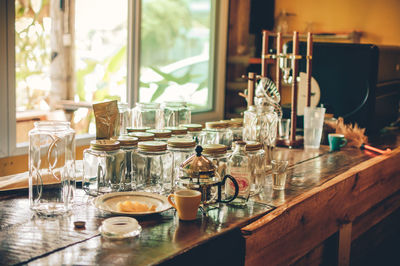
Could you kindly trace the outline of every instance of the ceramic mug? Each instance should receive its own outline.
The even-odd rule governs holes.
[[[177,210],[179,218],[187,221],[196,219],[198,209],[200,204],[201,198],[201,192],[196,190],[184,189],[186,190],[180,190],[176,191],[168,196],[168,200],[171,205]]]
[[[330,151],[338,151],[347,144],[347,139],[343,136],[345,135],[341,134],[331,133],[332,134],[328,134],[328,138],[330,149]]]

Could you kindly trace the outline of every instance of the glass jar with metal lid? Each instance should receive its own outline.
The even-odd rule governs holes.
[[[229,127],[229,128],[232,132],[232,134],[233,142],[242,140],[243,138],[243,119],[233,119],[229,120],[221,120],[228,123]]]
[[[90,148],[84,150],[83,155],[83,188],[86,193],[93,196],[101,194],[120,190],[120,185],[124,171],[124,152],[120,150],[120,142],[112,140],[93,140],[90,144]]]
[[[132,133],[129,133],[128,136],[139,138],[138,139],[139,142],[146,141],[153,141],[155,137],[156,136],[152,133],[146,132],[136,132]]]
[[[250,191],[251,195],[258,194],[265,184],[266,158],[265,151],[264,151],[260,142],[252,141],[246,141],[246,151],[249,158],[250,167],[251,173],[251,186]]]
[[[135,128],[129,127],[125,130],[127,130],[127,133],[143,132],[147,132],[145,131],[152,129],[149,127],[143,127]]]
[[[147,127],[159,129],[164,127],[164,124],[163,111],[161,108],[159,103],[144,103],[138,102],[134,108],[132,110],[132,126],[140,128],[141,127]]]
[[[136,178],[137,190],[149,192],[162,193],[163,191],[163,184],[168,181],[171,180],[172,174],[173,157],[171,152],[167,150],[167,143],[160,141],[144,141],[138,143],[138,149],[136,154],[134,155],[136,164],[135,166],[136,174]]]
[[[185,127],[180,126],[178,127],[167,127],[164,129],[170,130],[172,133],[172,137],[179,138],[185,138],[189,137],[187,133],[188,133],[188,129]]]
[[[172,131],[167,129],[151,129],[146,131],[149,133],[155,134],[154,135],[154,140],[157,141],[163,141],[167,142],[171,137],[172,135]]]
[[[167,127],[176,127],[180,125],[181,124],[186,124],[191,122],[191,109],[188,107],[186,102],[182,101],[173,101],[169,102],[165,102],[162,104],[162,108],[164,113],[164,126]]]
[[[194,154],[194,149],[196,145],[196,141],[190,138],[172,138],[168,140],[168,150],[172,152],[173,156],[173,172],[172,189],[174,189],[175,185],[175,181],[178,175],[179,171],[179,167],[181,163],[182,163],[188,158]]]
[[[228,122],[222,121],[216,121],[212,122],[206,122],[206,126],[205,135],[203,142],[205,144],[222,144],[226,146],[230,149],[232,144],[233,139],[233,135],[231,130],[230,130]]]
[[[122,135],[115,139],[112,139],[120,142],[120,148],[124,153],[124,172],[122,177],[119,191],[128,191],[135,190],[136,186],[135,179],[136,174],[132,166],[136,163],[133,160],[133,155],[136,151],[138,142],[138,138],[134,137],[131,137],[127,135]]]
[[[198,144],[202,143],[203,135],[204,137],[203,126],[200,124],[183,124],[179,126],[186,127],[187,129],[187,134],[193,138],[196,142]]]
[[[207,158],[212,161],[213,165],[215,165],[216,169],[217,173],[218,171],[219,176],[225,176],[227,173],[227,164],[229,157],[229,155],[227,151],[227,146],[226,146],[222,144],[207,144],[203,145],[203,155]]]

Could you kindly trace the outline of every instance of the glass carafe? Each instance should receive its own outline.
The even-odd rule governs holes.
[[[29,200],[31,210],[40,215],[50,216],[62,214],[68,212],[72,207],[73,199],[75,191],[75,131],[71,129],[69,122],[34,122],[34,128],[29,133]]]

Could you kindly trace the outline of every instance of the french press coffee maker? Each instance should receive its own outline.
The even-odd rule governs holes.
[[[235,178],[230,175],[225,175],[224,177],[220,177],[213,163],[201,154],[203,149],[200,145],[195,148],[196,153],[190,157],[181,164],[179,169],[178,186],[199,191],[202,193],[201,202],[204,205],[215,203],[228,203],[234,200],[237,196],[239,192],[239,187]],[[227,179],[230,179],[234,185],[234,195],[226,199],[222,199],[222,190]]]

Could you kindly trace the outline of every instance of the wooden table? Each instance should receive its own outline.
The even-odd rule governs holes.
[[[348,262],[351,241],[385,216],[397,209],[400,204],[400,148],[395,149],[391,154],[380,156],[351,148],[346,148],[339,152],[329,153],[327,146],[322,146],[320,150],[314,151],[292,150],[280,148],[275,153],[277,158],[285,158],[290,161],[289,176],[285,191],[280,192],[274,191],[269,186],[245,208],[234,208],[227,205],[222,205],[207,212],[207,216],[198,215],[198,219],[193,222],[183,222],[178,219],[174,211],[170,210],[159,215],[137,218],[144,229],[139,237],[121,241],[112,241],[102,238],[97,231],[103,219],[110,217],[96,209],[92,204],[92,199],[79,190],[77,194],[77,203],[70,216],[45,219],[33,216],[29,210],[27,195],[26,191],[0,193],[0,264],[6,265],[23,263],[53,265],[66,264],[90,265],[97,264],[114,264],[145,265],[149,264],[184,265],[203,265],[282,264],[295,262],[320,245],[335,232],[340,231],[339,260],[344,263]],[[390,141],[384,141],[382,147],[397,148],[398,139],[397,135]],[[75,229],[73,223],[77,220],[86,220],[86,227],[82,230]],[[386,207],[378,207],[381,202],[386,202]],[[363,218],[366,214],[373,219]]]

